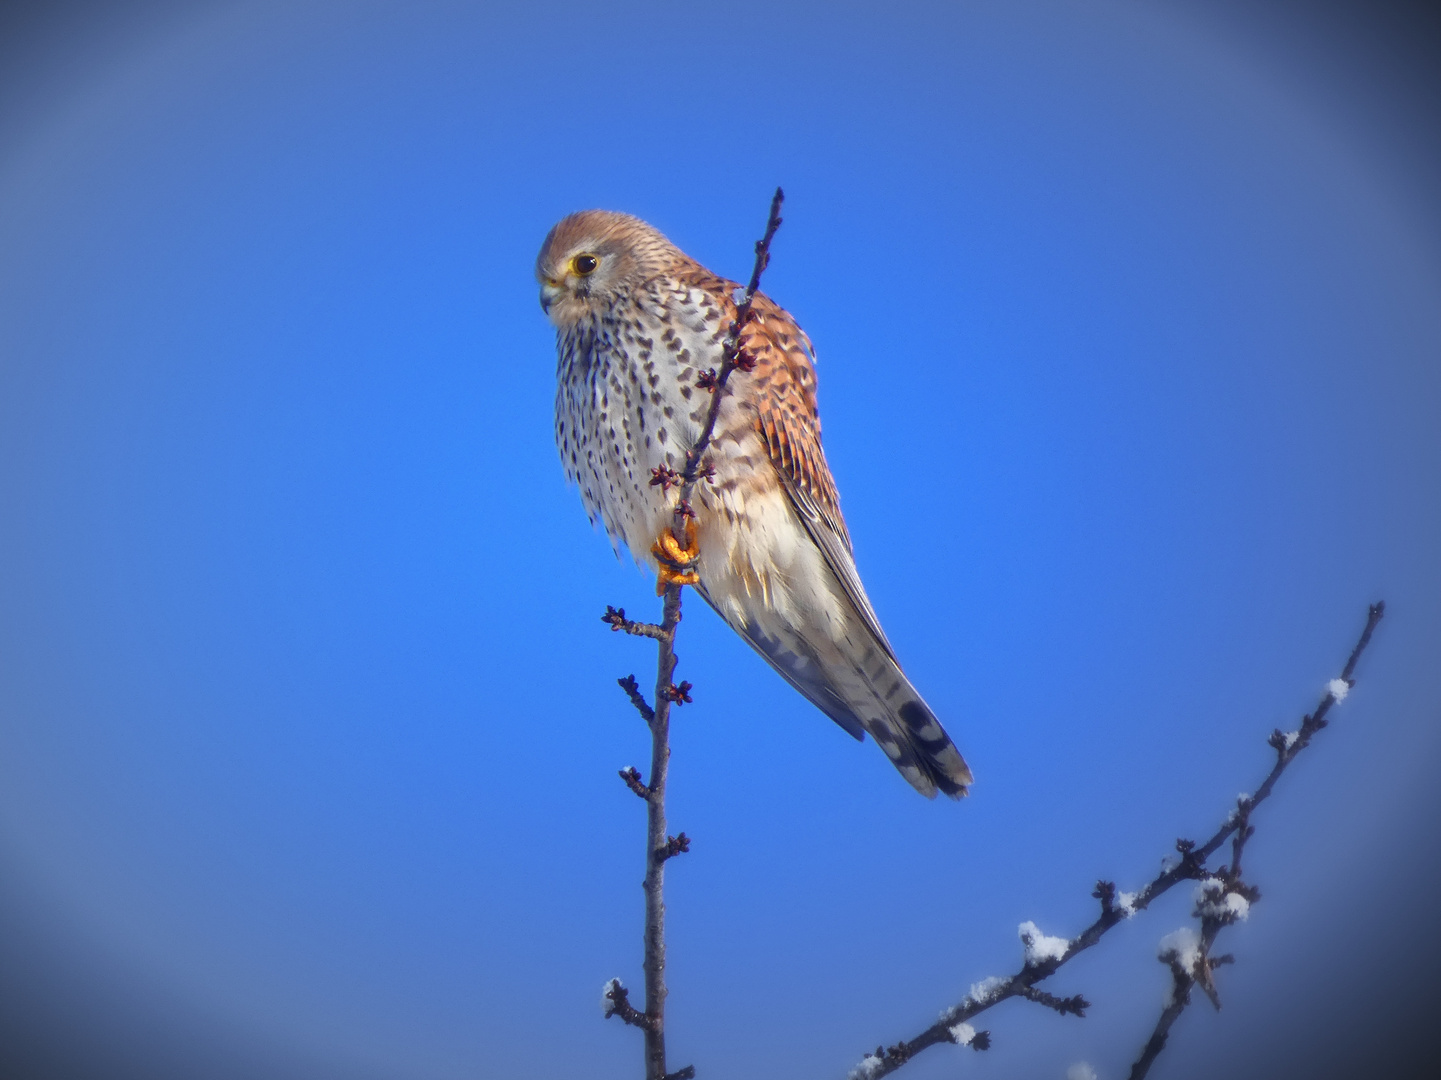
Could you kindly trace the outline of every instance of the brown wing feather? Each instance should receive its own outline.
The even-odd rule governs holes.
[[[850,548],[850,540],[839,506],[839,498],[821,447],[815,376],[806,336],[786,313],[763,296],[756,297],[754,316],[743,329],[740,340],[740,355],[756,362],[752,378],[758,427],[764,438],[771,459],[788,484],[805,496],[811,507]]]
[[[882,647],[896,659],[856,572],[851,542],[839,505],[839,496],[823,452],[816,396],[817,383],[810,340],[785,311],[759,293],[753,306],[753,314],[740,335],[740,355],[755,361],[754,372],[733,374],[732,379],[749,379],[748,396],[756,411],[756,423],[771,460],[796,511],[855,608]]]

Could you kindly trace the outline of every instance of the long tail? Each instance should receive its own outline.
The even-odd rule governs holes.
[[[870,734],[905,779],[928,799],[938,791],[957,799],[965,796],[974,776],[935,715],[892,658],[878,648],[867,647],[853,668],[828,671],[831,692],[843,697],[847,712]],[[843,727],[847,726],[835,714],[822,708]]]
[[[860,740],[868,732],[907,781],[920,793],[931,799],[939,791],[953,798],[963,797],[973,780],[972,772],[939,721],[886,650],[859,625],[844,649],[827,642],[817,644],[786,628],[769,635],[759,626],[732,625],[782,676],[848,733]]]

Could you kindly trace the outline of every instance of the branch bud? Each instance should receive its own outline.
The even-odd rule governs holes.
[[[651,469],[651,478],[648,486],[661,486],[663,494],[667,492],[671,486],[679,486],[681,482],[681,476],[677,471],[664,465]]]

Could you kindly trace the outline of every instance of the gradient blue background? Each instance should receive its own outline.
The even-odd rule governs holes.
[[[1097,876],[1138,888],[1178,836],[1205,836],[1270,764],[1265,736],[1313,707],[1378,597],[1391,605],[1356,692],[1260,817],[1248,869],[1265,894],[1250,922],[1225,935],[1224,1012],[1188,1012],[1154,1076],[1318,1076],[1407,1063],[1414,1018],[1437,999],[1418,974],[1438,958],[1429,899],[1441,882],[1437,654],[1441,639],[1441,173],[1425,28],[1388,8],[1360,18],[1336,6],[1019,2],[939,5],[293,3],[10,6],[0,53],[0,1051],[12,1075],[92,1077],[635,1077],[639,1036],[598,1013],[604,979],[638,984],[642,809],[614,772],[645,761],[646,736],[613,679],[652,671],[654,651],[599,624],[606,603],[651,610],[651,584],[588,528],[550,441],[554,351],[530,272],[543,233],[564,212],[597,205],[640,214],[717,272],[743,277],[775,183],[789,196],[766,287],[817,341],[826,444],[869,591],[899,654],[976,769],[974,797],[960,805],[919,800],[871,745],[856,746],[693,601],[678,649],[695,697],[674,728],[672,823],[695,841],[670,874],[671,1058],[706,1077],[842,1077],[867,1048],[915,1033],[978,978],[1015,970],[1021,919],[1069,936],[1092,920]],[[1095,1003],[1084,1021],[1013,1003],[987,1015],[993,1051],[931,1050],[904,1076],[1060,1076],[1079,1059],[1120,1078],[1153,1025],[1168,978],[1154,946],[1190,914],[1180,890],[1047,984]]]

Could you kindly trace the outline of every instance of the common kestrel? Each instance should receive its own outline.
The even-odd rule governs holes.
[[[939,790],[958,799],[972,781],[971,772],[935,716],[903,673],[859,579],[836,488],[822,451],[811,341],[786,312],[759,292],[740,338],[740,354],[756,364],[751,372],[737,371],[727,383],[707,461],[715,476],[695,489],[698,591],[716,612],[800,692],[858,741],[868,731],[909,783],[929,798]],[[614,543],[623,543],[638,562],[680,581],[651,551],[658,538],[669,539],[675,496],[651,482],[657,469],[681,469],[705,422],[712,393],[696,385],[701,372],[722,366],[724,340],[737,314],[734,283],[707,271],[647,223],[626,214],[593,210],[572,214],[551,228],[536,259],[542,306],[557,329],[556,439],[568,479],[579,486],[590,520],[600,519]]]

